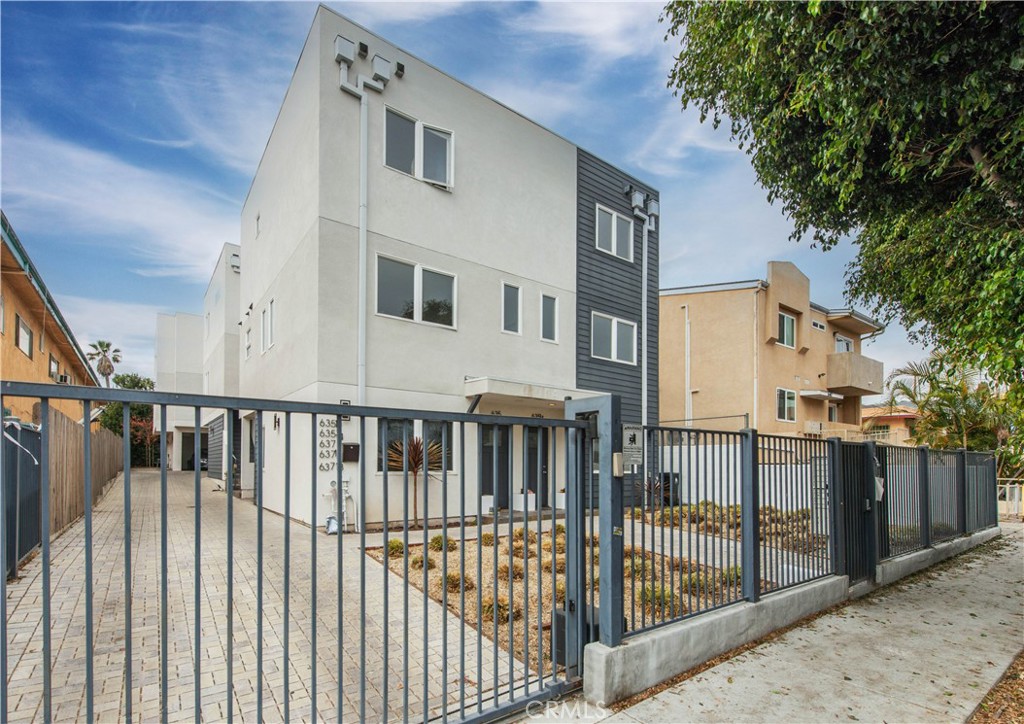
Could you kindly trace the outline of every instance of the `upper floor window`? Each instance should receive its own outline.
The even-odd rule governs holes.
[[[56,357],[51,354],[49,357],[49,367],[48,374],[52,379],[56,380],[59,375],[59,362]]]
[[[835,352],[839,353],[848,352],[854,352],[854,343],[852,339],[837,334],[835,337]]]
[[[630,364],[636,364],[636,337],[637,327],[635,323],[593,312],[591,332],[592,340],[592,357]]]
[[[541,338],[546,341],[557,342],[558,338],[558,298],[542,294],[541,299]]]
[[[268,304],[263,310],[261,316],[261,352],[264,352],[274,345],[275,321],[275,300],[271,299]]]
[[[455,328],[456,285],[454,276],[413,264],[378,256],[377,261],[377,313],[384,315]]]
[[[632,219],[616,213],[599,205],[597,206],[596,245],[598,249],[632,262],[633,258],[633,226]]]
[[[424,124],[389,108],[385,114],[385,164],[389,167],[423,180],[449,188],[453,185],[453,138],[451,132]]]
[[[820,331],[826,331],[826,325],[818,320],[812,320],[811,324],[814,329]]]
[[[502,283],[502,331],[515,334],[521,334],[521,288],[510,284]]]
[[[778,344],[791,348],[795,348],[795,338],[796,334],[795,327],[795,317],[789,314],[783,312],[779,312],[778,317]]]
[[[19,315],[15,315],[15,346],[31,359],[33,356],[33,333],[31,329]]]
[[[792,390],[777,388],[777,420],[781,421],[796,422],[796,392]]]

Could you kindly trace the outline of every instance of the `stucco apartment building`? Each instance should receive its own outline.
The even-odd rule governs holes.
[[[99,381],[69,326],[5,214],[0,210],[0,235],[2,239],[0,250],[0,378],[7,380],[91,386],[99,386]],[[4,398],[4,412],[27,422],[39,423],[37,401],[17,398]],[[73,420],[81,420],[83,410],[80,402],[54,399],[51,406]]]
[[[312,26],[241,213],[238,384],[240,396],[445,411],[561,418],[565,399],[606,391],[621,394],[624,419],[634,422],[658,420],[658,194],[653,188],[321,5]],[[263,436],[265,506],[283,511],[284,426],[268,415],[256,431],[254,415],[243,413],[240,462],[243,494],[254,494],[256,441]],[[354,422],[345,424],[344,440],[360,444],[368,472],[366,501],[358,501],[346,475],[338,482],[361,522],[381,521],[382,473],[373,466],[379,445],[401,432],[371,427],[361,442]],[[325,493],[336,473],[324,470],[312,481],[304,454],[310,445],[308,424],[295,424],[292,431],[294,455],[291,515],[321,523],[329,511],[311,509],[310,484]],[[498,439],[497,450],[467,430],[467,468],[476,471],[476,454],[512,457],[513,479],[523,478],[521,449],[545,459],[546,439]],[[507,467],[499,465],[499,480],[482,479],[463,482],[473,494],[478,483],[486,500],[506,489]],[[543,481],[526,481],[547,506],[559,486],[556,469]],[[401,476],[390,475],[391,495],[400,495]],[[433,487],[430,508],[440,511],[440,491]]]
[[[905,404],[890,405],[883,403],[872,405],[864,405],[862,412],[862,425],[865,438],[888,444],[899,445],[917,445],[914,436],[916,423],[920,419],[920,415],[916,407]]]
[[[861,430],[862,396],[882,393],[883,364],[861,354],[862,340],[883,332],[883,326],[852,309],[829,309],[810,301],[810,281],[793,263],[774,261],[768,263],[767,279],[664,289],[660,291],[659,407],[662,425],[736,430],[748,424],[763,433],[813,437],[844,436]]]

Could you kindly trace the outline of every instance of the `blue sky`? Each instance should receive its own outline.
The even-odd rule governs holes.
[[[317,7],[304,2],[0,3],[0,202],[82,344],[110,338],[125,353],[121,369],[152,375],[155,316],[158,311],[201,311],[203,292],[223,241],[239,243],[239,211]],[[791,226],[758,185],[747,156],[730,142],[725,130],[715,131],[681,106],[665,86],[675,41],[665,42],[659,3],[487,2],[325,3],[429,62],[660,189],[662,217],[661,287],[765,277],[768,259],[792,260],[810,277],[814,301],[843,307],[844,269],[855,253],[850,243],[826,253],[788,240]],[[890,368],[925,355],[896,327],[864,349]]]

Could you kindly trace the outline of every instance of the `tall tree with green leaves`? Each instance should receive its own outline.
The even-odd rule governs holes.
[[[119,402],[110,402],[105,405],[98,418],[102,426],[120,436],[129,435],[132,464],[142,466],[153,466],[156,460],[155,453],[157,438],[153,431],[153,406],[148,404],[134,403],[130,404],[129,421],[129,431],[123,430],[123,404]],[[153,390],[155,386],[152,379],[135,373],[113,374],[113,381],[116,387],[123,389],[138,390]]]
[[[121,350],[114,347],[111,342],[104,340],[98,340],[90,344],[91,351],[87,353],[87,357],[90,361],[97,362],[96,369],[97,373],[105,379],[106,385],[109,389],[110,385],[111,377],[114,373],[114,365],[121,362]]]
[[[844,237],[855,237],[860,251],[848,271],[848,295],[887,321],[898,319],[918,338],[944,350],[964,364],[983,368],[1004,380],[1020,382],[1024,368],[1024,18],[1024,2],[833,2],[781,3],[747,2],[670,2],[663,13],[668,41],[681,43],[669,80],[685,106],[693,106],[716,125],[727,122],[734,138],[748,153],[770,200],[778,200],[794,224],[793,240],[808,237],[827,250]]]

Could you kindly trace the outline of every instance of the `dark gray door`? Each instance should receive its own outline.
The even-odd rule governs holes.
[[[548,493],[548,442],[549,430],[540,428],[534,429],[525,429],[527,437],[527,469],[524,476],[527,482],[527,489],[538,495],[538,504],[542,508],[550,505]],[[538,462],[540,469],[538,477]]]
[[[481,444],[482,481],[481,490],[483,495],[495,495],[495,509],[507,509],[509,505],[509,462],[510,440],[508,427],[491,425],[480,425]],[[495,470],[495,460],[497,465]]]

